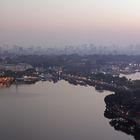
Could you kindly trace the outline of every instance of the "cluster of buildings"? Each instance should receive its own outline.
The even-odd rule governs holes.
[[[48,46],[46,45],[45,47],[41,46],[33,46],[35,45],[30,46],[12,45],[5,44],[1,45],[0,46],[0,55],[26,55],[31,55],[35,54],[40,55],[46,54],[44,55],[59,55],[63,54],[67,55],[74,54],[84,55],[99,54],[111,54],[116,55],[120,54],[133,55],[139,55],[140,53],[140,45],[138,44],[135,45],[121,46],[113,44],[111,45],[96,45],[92,43],[89,44],[87,43],[83,44],[71,45],[53,46]]]
[[[125,66],[113,65],[106,65],[97,72],[99,72],[107,74],[117,75],[124,74],[132,74],[138,72],[140,72],[140,64],[132,63],[129,64]]]
[[[6,71],[10,70],[8,71],[19,72],[26,71],[26,70],[34,68],[30,65],[25,63],[20,63],[18,64],[0,64],[0,68],[1,72],[2,70]]]
[[[0,77],[0,87],[3,86],[10,86],[10,84],[12,84],[14,80],[14,78],[12,77]]]

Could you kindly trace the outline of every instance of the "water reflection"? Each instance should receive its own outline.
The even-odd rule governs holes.
[[[58,139],[65,140],[111,140],[133,140],[133,137],[129,136],[119,132],[112,129],[108,123],[108,119],[105,119],[103,115],[105,108],[104,98],[108,95],[112,93],[110,92],[98,93],[93,87],[89,86],[86,87],[77,85],[77,86],[71,85],[64,81],[60,81],[54,84],[51,82],[39,82],[35,84],[31,85],[14,85],[9,88],[1,89],[0,94],[0,139],[5,140],[39,140],[54,140]]]
[[[106,105],[106,108],[104,112],[104,117],[109,119],[112,121],[109,121],[110,126],[114,127],[115,130],[120,132],[120,131],[128,135],[134,136],[135,140],[139,140],[140,138],[140,128],[133,122],[131,120],[125,119],[121,117],[116,113],[112,112],[112,109],[108,109],[108,107],[110,106]],[[134,99],[133,95],[123,95],[123,93],[120,93],[117,98],[115,96],[117,95],[111,94],[106,96],[105,98],[106,100],[106,97],[111,97],[112,99],[114,98],[116,100],[111,101],[115,103],[111,104],[114,105],[114,106],[119,104],[119,106],[123,106],[123,109],[127,109],[131,106],[132,106],[133,99]],[[104,93],[104,90],[98,89],[95,88],[97,92],[102,93]],[[128,99],[127,103],[123,104],[123,102],[121,105],[122,100],[126,99],[127,97]],[[73,85],[75,84],[71,83],[69,84],[73,84]],[[107,101],[104,102],[107,103]],[[83,84],[82,86],[84,86]],[[133,78],[134,80],[134,77]],[[113,98],[112,97],[113,96]]]
[[[108,123],[113,127],[114,127],[115,130],[120,131],[128,135],[133,135],[136,140],[140,139],[140,130],[136,124],[130,120],[125,119],[121,117],[120,118],[118,113],[114,113],[114,110],[111,108],[114,106],[119,106],[117,107],[121,106],[122,110],[121,109],[119,110],[123,111],[123,113],[127,112],[130,107],[135,106],[135,103],[136,99],[133,99],[137,96],[134,97],[131,93],[131,95],[127,94],[128,95],[122,93],[118,94],[113,94],[107,95],[104,100],[106,104],[106,108],[104,112],[104,117],[112,120]],[[104,90],[100,89],[99,89],[95,87],[96,91],[99,93],[104,93]],[[112,103],[113,101],[113,104],[108,103],[108,101],[106,100],[105,100],[108,97],[110,97]],[[127,97],[127,101],[123,101],[126,99]],[[112,109],[109,109],[109,105],[110,106],[111,106],[110,108]],[[75,85],[76,84],[70,83],[71,84]],[[139,106],[139,105],[140,104],[136,105]],[[84,86],[86,85],[81,85]],[[139,101],[139,98],[138,99]]]

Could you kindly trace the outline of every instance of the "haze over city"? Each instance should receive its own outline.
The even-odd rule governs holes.
[[[0,0],[0,140],[140,140],[140,37],[140,0]]]
[[[0,2],[0,44],[6,43],[12,45],[17,44],[25,46],[33,45],[52,46],[60,46],[62,45],[73,44],[92,43],[106,45],[111,44],[124,45],[135,44],[139,44],[140,42],[139,38],[140,34],[140,1],[138,0],[90,0],[28,0],[5,0]]]

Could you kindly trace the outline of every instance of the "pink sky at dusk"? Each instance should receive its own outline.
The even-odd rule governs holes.
[[[87,43],[110,44],[112,43],[119,44],[140,43],[139,37],[140,35],[140,0],[78,0],[74,1],[74,0],[25,0],[5,0],[0,2],[0,44],[4,43],[11,44],[20,44],[25,45],[36,44],[36,43],[41,45],[52,44],[50,45],[56,44],[79,43]]]

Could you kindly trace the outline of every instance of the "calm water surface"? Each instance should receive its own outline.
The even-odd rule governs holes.
[[[104,97],[109,94],[111,94],[111,92],[98,93],[93,87],[89,87],[77,86],[71,85],[64,81],[60,81],[55,84],[48,82],[39,82],[33,85],[22,85],[18,86],[14,85],[9,88],[0,89],[0,140],[135,140],[132,136],[127,135],[124,133],[119,131],[115,131],[114,128],[109,125],[109,120],[104,117],[104,112],[105,108]]]
[[[124,77],[123,76],[127,78],[127,79],[136,80],[140,80],[140,72],[137,72],[133,74],[120,74],[120,77]]]

